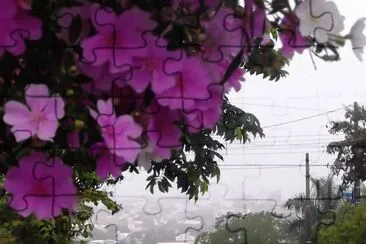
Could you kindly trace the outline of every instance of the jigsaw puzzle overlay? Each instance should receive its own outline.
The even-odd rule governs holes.
[[[21,217],[42,220],[59,217],[64,214],[76,217],[80,203],[90,189],[84,185],[106,182],[112,178],[118,178],[131,167],[142,167],[150,173],[162,165],[177,164],[174,180],[180,181],[185,172],[189,182],[207,166],[200,162],[205,155],[197,155],[198,148],[205,154],[206,142],[191,140],[195,135],[211,137],[211,133],[223,119],[224,130],[237,132],[245,122],[240,121],[240,126],[229,127],[231,120],[224,108],[229,103],[226,99],[229,93],[241,91],[245,75],[258,74],[277,80],[287,73],[282,69],[288,60],[308,49],[324,60],[337,60],[339,39],[351,41],[356,56],[360,59],[366,39],[361,33],[365,26],[361,19],[355,23],[347,37],[342,38],[339,33],[344,30],[343,18],[334,2],[304,0],[292,8],[287,1],[278,0],[269,5],[263,1],[244,0],[241,7],[236,1],[173,0],[169,1],[96,1],[78,0],[61,3],[50,1],[4,0],[0,3],[3,25],[0,29],[0,61],[5,70],[0,70],[1,122],[1,154],[5,159],[3,188],[9,194],[7,205]],[[288,219],[291,213],[281,213],[276,198],[249,198],[241,195],[237,188],[235,196],[228,196],[234,187],[222,182],[224,209],[201,217],[204,208],[190,201],[187,195],[161,196],[152,204],[146,196],[117,194],[115,201],[139,203],[141,215],[155,216],[151,223],[159,222],[166,208],[174,202],[182,203],[175,211],[180,227],[176,234],[197,236],[212,229],[218,216],[228,212],[226,230],[231,233],[238,233],[239,242],[248,243],[246,227],[233,227],[233,222],[243,219],[244,205],[265,202],[272,207],[268,211],[275,219]],[[211,194],[220,191],[211,186],[208,196],[200,198],[207,205],[212,201]],[[211,161],[213,165],[217,161],[224,152],[215,149]],[[117,223],[108,223],[106,229],[113,229],[118,242]],[[147,243],[156,243],[158,236],[146,238]],[[246,174],[238,184],[242,184],[254,175]],[[196,153],[188,160],[187,146]],[[280,42],[283,46],[275,48],[275,42]],[[192,171],[188,165],[199,165]]]

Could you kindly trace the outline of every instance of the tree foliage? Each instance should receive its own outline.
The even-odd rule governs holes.
[[[345,204],[337,213],[337,220],[335,224],[331,226],[321,228],[318,235],[319,237],[319,244],[361,244],[365,243],[366,235],[366,205],[364,204],[355,205],[349,204]]]
[[[329,125],[329,132],[334,135],[340,135],[345,138],[340,141],[331,142],[327,147],[327,152],[336,155],[336,159],[331,167],[332,171],[337,175],[342,175],[344,186],[354,182],[357,178],[362,181],[366,180],[366,127],[366,110],[364,106],[359,106],[356,102],[353,107],[346,107],[345,118],[344,120],[336,121],[331,121]]]
[[[324,178],[311,178],[311,190],[310,199],[308,199],[304,193],[299,193],[293,198],[288,200],[283,206],[294,213],[288,219],[288,231],[298,237],[298,242],[303,243],[309,239],[305,230],[307,224],[311,225],[311,234],[310,239],[316,243],[319,229],[323,226],[328,226],[334,224],[336,215],[335,212],[343,202],[339,196],[339,187],[334,184],[334,178],[331,174]],[[310,220],[305,219],[306,204],[309,200],[309,206]]]
[[[286,223],[283,219],[275,217],[269,212],[261,211],[263,212],[255,212],[246,214],[240,213],[229,213],[216,219],[215,229],[210,232],[200,234],[195,241],[195,244],[210,244],[233,243],[237,244],[242,243],[271,244],[288,243],[288,244],[293,243],[293,236],[289,235],[286,230]]]

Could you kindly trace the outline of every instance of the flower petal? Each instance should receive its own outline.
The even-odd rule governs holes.
[[[63,118],[65,114],[64,108],[65,104],[62,98],[58,96],[53,96],[55,97],[48,98],[45,108],[43,112],[45,113],[46,117],[47,118],[51,120],[55,120]]]
[[[25,98],[27,105],[32,109],[30,110],[40,112],[47,104],[47,102],[49,98],[49,91],[47,86],[43,84],[29,84],[25,89]]]
[[[12,125],[23,124],[25,120],[29,119],[30,115],[30,113],[27,107],[23,104],[16,101],[10,101],[5,104],[5,109],[4,107],[5,113],[3,119],[6,124]]]
[[[26,123],[16,125],[11,128],[11,132],[12,132],[17,142],[20,142],[32,137],[36,134],[36,130],[37,128],[36,124],[30,121],[28,122],[24,122]]]
[[[55,120],[45,120],[47,121],[43,121],[38,128],[37,135],[39,139],[47,141],[53,141],[52,138],[55,137],[56,132],[58,127],[58,122]]]

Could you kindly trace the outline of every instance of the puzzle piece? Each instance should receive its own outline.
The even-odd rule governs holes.
[[[122,240],[125,240],[131,238],[130,235],[127,234],[130,230],[128,226],[121,225],[125,221],[128,216],[124,214],[116,213],[118,214],[112,215],[108,210],[102,209],[98,209],[95,215],[95,228],[91,234],[92,234],[91,238],[95,240],[103,240],[117,243]],[[118,229],[123,229],[127,232],[122,232]],[[116,221],[117,218],[121,221]]]
[[[111,45],[100,46],[89,49],[86,56],[89,58],[89,62],[84,61],[84,72],[88,74],[93,81],[87,89],[93,92],[110,93],[113,99],[119,99],[120,104],[124,105],[129,100],[143,100],[142,95],[134,93],[126,95],[122,93],[118,93],[117,89],[125,91],[127,84],[137,77],[138,71],[135,67],[131,67],[125,60],[117,60],[115,56],[116,52],[129,52],[133,49],[138,52],[150,46],[147,37],[150,30],[138,30],[143,34],[137,38],[141,45],[132,48],[129,46],[122,46],[114,47],[116,41],[114,37],[109,40]],[[190,206],[184,197],[175,196],[169,197],[160,197],[154,201],[143,195],[138,195],[120,194],[115,198],[123,202],[130,198],[136,208],[146,216],[157,216],[161,217],[167,210],[167,206],[171,205],[173,201],[185,202],[185,212],[180,209],[174,214],[182,216],[183,220],[195,220],[199,224],[190,222],[188,224],[182,221],[184,229],[179,232],[186,234],[189,232],[199,232],[213,223],[212,217],[210,222],[200,215],[202,214],[201,210],[187,210]],[[164,104],[168,106],[173,106],[178,107],[182,110],[182,114],[187,117],[198,117],[197,121],[203,121],[206,116],[211,115],[212,111],[202,111],[202,108],[193,106],[202,103],[210,103],[212,99],[222,95],[223,91],[210,84],[211,85],[195,88],[198,90],[204,90],[204,94],[190,96],[189,94],[195,87],[187,89],[177,89],[169,94],[159,95],[155,102]],[[278,209],[277,200],[270,198],[260,198],[240,196],[232,197],[231,194],[241,194],[237,186],[229,186],[227,182],[221,185],[225,190],[222,198],[226,201],[233,204],[226,207],[225,211],[229,208],[243,210],[242,206],[233,206],[235,203],[239,205],[251,202],[257,202],[268,203],[272,206],[271,213],[276,214]],[[104,21],[101,15],[110,17],[111,13],[108,9],[102,8],[97,8],[95,16],[94,25],[104,33],[115,33],[117,28],[110,20]],[[180,79],[183,79],[179,71],[174,70],[174,66],[183,61],[183,56],[181,52],[176,58],[169,57],[165,59],[162,65],[164,68],[164,74],[170,76],[176,76]],[[248,47],[245,45],[241,44],[235,45],[219,46],[217,52],[211,60],[205,56],[207,52],[203,53],[201,58],[208,63],[216,63],[222,60],[226,49]],[[156,145],[161,148],[170,149],[179,146],[163,140],[164,136],[160,130],[154,129],[141,132],[155,134],[156,141]],[[42,182],[49,180],[52,187],[52,191],[47,197],[54,198],[59,197],[70,196],[56,193],[54,182],[57,179],[47,174],[45,178],[35,177],[36,180]],[[143,107],[139,112],[146,116],[159,116],[162,112],[161,107],[150,106],[150,110]],[[105,149],[129,151],[139,150],[142,148],[147,148],[147,145],[140,145],[130,148],[125,146],[119,147],[114,145]],[[253,35],[247,33],[243,34],[243,30],[239,28],[228,28],[223,24],[226,29],[222,32],[213,34],[240,33],[241,38],[245,35]],[[89,67],[100,62],[105,53],[111,54],[109,58],[100,69],[91,70]],[[105,111],[97,116],[96,121],[104,121],[113,115],[112,111]],[[117,228],[120,228],[118,224],[113,222],[103,228],[110,229],[114,234],[118,234]],[[293,133],[289,127],[286,126],[282,127],[275,127],[283,130],[288,133],[286,145]],[[227,225],[227,229],[232,232],[244,232],[246,228],[235,228]],[[116,133],[115,128],[109,125],[101,126],[103,130],[108,130],[112,134]],[[43,162],[39,162],[36,168],[43,166],[43,168],[54,167]],[[201,125],[198,125],[190,121],[189,126],[194,129],[199,129]],[[250,173],[245,175],[240,175],[245,179],[240,179],[240,184],[250,177]],[[126,162],[111,161],[116,166],[123,166]],[[240,171],[240,167],[245,167],[245,164],[239,164],[236,168],[232,167],[231,170]],[[211,195],[204,197],[200,200],[212,202]],[[169,116],[161,116],[161,125],[165,126],[164,122]],[[227,217],[227,219],[242,218],[234,214]],[[111,68],[110,73],[105,76],[102,71]],[[229,14],[223,19],[225,23],[231,19]],[[136,185],[127,185],[131,189],[136,190]],[[157,48],[167,48],[163,45],[155,44]],[[200,76],[196,72],[194,77],[189,77],[193,80]],[[259,168],[258,178],[262,176],[261,168]],[[119,110],[121,114],[129,114],[129,112]],[[134,89],[143,89],[146,84],[140,86]],[[140,231],[138,224],[132,228],[134,228]],[[281,117],[287,114],[276,114],[276,116]],[[215,33],[215,27],[221,27],[216,25],[212,27]],[[154,223],[146,221],[153,227]],[[229,171],[231,169],[225,169],[223,164],[223,170]],[[28,208],[29,199],[25,203]],[[96,214],[102,215],[102,210]],[[114,86],[119,87],[115,89],[111,90]],[[64,25],[65,29],[70,25]],[[52,212],[56,206],[52,206]],[[279,216],[282,218],[288,218],[285,216]],[[278,140],[272,143],[277,144]],[[125,222],[125,219],[118,221]],[[251,171],[246,168],[246,172]],[[116,109],[122,109],[122,106]],[[115,240],[119,239],[118,235]],[[262,157],[264,153],[260,153]],[[63,17],[68,16],[68,13]]]
[[[77,192],[76,188],[72,183],[72,171],[70,167],[64,165],[61,159],[57,157],[47,158],[43,153],[37,152],[33,152],[29,155],[25,156],[19,160],[19,167],[13,167],[7,176],[7,180],[3,187],[12,194],[9,200],[9,205],[22,216],[28,216],[33,213],[39,218],[43,219],[53,217],[60,215],[62,208],[67,208],[72,211],[75,210]],[[23,189],[16,188],[20,185],[23,185]],[[20,173],[22,177],[18,177]]]
[[[337,34],[343,30],[344,26],[343,21],[344,21],[344,17],[340,15],[336,5],[334,2],[320,1],[306,0],[302,4],[298,5],[295,11],[300,20],[301,21],[307,24],[300,24],[300,30],[304,36],[311,35],[315,37],[318,42],[325,43],[328,39],[328,34]]]
[[[161,95],[162,94],[158,94],[157,97],[158,102],[162,103],[166,105],[170,105],[176,107],[180,107],[184,109],[182,110],[185,110],[186,104],[192,104],[193,100],[195,100],[205,102],[211,98],[213,97],[211,90],[211,87],[209,88],[210,84],[203,84],[205,85],[209,85],[209,86],[203,86],[202,89],[196,89],[197,91],[200,90],[205,92],[206,93],[203,97],[201,96],[198,100],[197,96],[191,97],[190,97],[185,94],[179,94],[183,92],[184,91],[174,91],[169,91],[165,94]],[[201,112],[202,108],[197,108],[199,109],[194,109],[189,111],[189,117],[193,117],[197,118],[197,117],[201,118],[198,120],[204,120],[204,116],[201,115],[202,111]],[[133,77],[130,79],[135,79],[133,78],[137,77],[138,71],[134,70],[136,71],[132,71],[126,72],[130,74],[129,77]],[[174,70],[168,70],[170,71],[165,74],[172,76],[172,80],[177,74],[179,76]],[[166,58],[165,56],[165,62],[164,66],[169,68],[170,65],[167,66],[167,64],[172,58]],[[182,54],[177,58],[173,58],[173,59],[173,60],[180,61],[182,58]],[[166,48],[166,45],[162,45],[158,44],[157,45],[158,48],[163,47],[161,48]],[[184,100],[181,105],[179,104],[180,100]],[[195,128],[193,129],[199,129],[198,126],[194,126]],[[131,76],[131,72],[135,72],[132,75]],[[93,64],[97,64],[94,61]],[[208,90],[208,92],[206,91],[204,90]],[[110,82],[106,83],[109,84]],[[192,61],[191,59],[190,62]],[[176,105],[171,105],[174,104]]]
[[[204,224],[201,220],[200,216],[189,214],[189,212],[185,212],[187,202],[187,196],[177,190],[172,189],[167,193],[156,192],[152,195],[145,191],[145,184],[141,184],[141,181],[149,175],[145,172],[141,172],[141,175],[136,176],[131,182],[125,182],[116,186],[115,195],[115,200],[122,203],[126,213],[139,213],[146,218],[146,221],[152,221],[156,224],[148,225],[143,225],[149,227],[153,226],[156,231],[164,226],[167,228],[173,228],[172,232],[173,236],[166,240],[174,241],[177,236],[185,234],[193,233],[193,234],[200,230]],[[174,220],[175,224],[167,224]]]
[[[90,21],[90,17],[93,16],[93,12],[98,6],[94,4],[90,4],[88,0],[77,0],[76,3],[81,5],[69,8],[62,8],[58,13],[58,25],[61,29],[61,33],[58,33],[58,37],[64,40],[70,45],[77,43],[80,40],[82,40],[87,37],[91,29]],[[82,31],[80,35],[76,38],[70,35],[71,33],[70,29],[74,28],[75,23],[79,24]]]
[[[41,38],[42,34],[41,25],[41,21],[37,18],[30,15],[29,11],[17,1],[6,1],[2,1],[0,8],[4,10],[2,14],[2,19],[3,27],[1,31],[2,33],[0,45],[0,57],[6,52],[8,52],[15,56],[18,56],[24,53],[25,49],[25,39],[32,40],[37,40]]]
[[[141,54],[141,52],[146,52],[146,41],[144,37],[147,32],[151,32],[154,28],[153,22],[150,22],[148,18],[148,14],[136,8],[131,9],[118,16],[116,14],[112,8],[104,7],[99,7],[95,9],[94,15],[91,20],[98,34],[93,37],[88,39],[81,43],[81,45],[84,51],[82,62],[86,64],[100,65],[108,61],[110,70],[113,73],[117,73],[126,71],[126,65],[129,66],[131,58],[130,54]],[[124,22],[128,22],[132,25],[120,25]],[[130,36],[127,40],[126,36]]]

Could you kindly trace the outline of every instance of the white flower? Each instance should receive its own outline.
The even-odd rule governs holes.
[[[362,18],[355,22],[355,23],[352,27],[349,34],[346,36],[351,40],[352,48],[357,58],[361,61],[363,61],[362,57],[363,51],[364,46],[366,46],[366,36],[364,33],[366,25],[365,26],[366,18]]]
[[[302,36],[313,36],[320,43],[326,43],[329,38],[328,34],[335,35],[340,33],[344,28],[344,21],[345,17],[341,15],[338,9],[336,3],[324,0],[306,0],[300,4],[296,7],[295,12],[300,21],[299,29]]]

